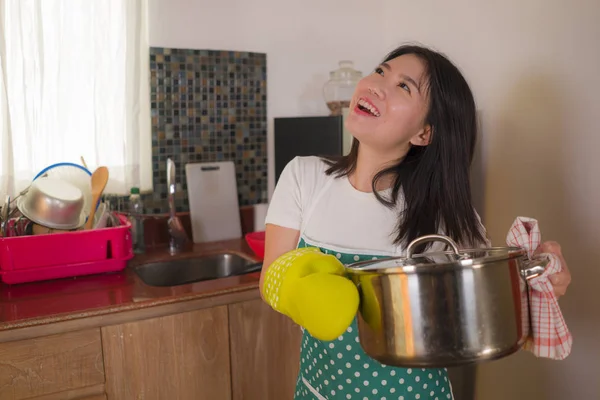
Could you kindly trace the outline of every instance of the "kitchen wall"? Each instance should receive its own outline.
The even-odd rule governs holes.
[[[382,30],[383,0],[375,0],[368,3],[359,0],[329,1],[307,0],[300,2],[269,0],[224,0],[219,2],[204,0],[149,0],[149,38],[151,46],[200,49],[240,50],[267,54],[267,72],[268,154],[273,155],[273,118],[281,116],[329,115],[322,94],[322,86],[327,81],[329,72],[338,67],[338,61],[347,59],[354,60],[356,68],[367,74],[384,56],[386,48]],[[274,189],[274,170],[273,157],[269,156],[269,194]]]
[[[523,353],[479,368],[478,400],[533,400],[600,399],[599,371],[600,343],[595,336],[600,330],[600,299],[598,295],[600,247],[600,180],[597,175],[600,168],[598,123],[600,83],[600,4],[597,0],[557,1],[534,0],[523,2],[512,0],[477,2],[467,0],[403,2],[385,0],[384,35],[388,47],[405,40],[418,40],[446,52],[463,70],[474,90],[482,116],[484,138],[482,150],[485,185],[485,223],[495,244],[503,244],[508,228],[517,215],[536,217],[541,225],[543,239],[560,241],[572,272],[573,282],[567,295],[560,303],[574,337],[574,350],[567,360],[559,362],[535,359],[531,354]]]
[[[526,352],[479,367],[478,400],[600,399],[600,384],[597,376],[600,344],[595,337],[600,328],[600,296],[595,295],[595,286],[600,280],[600,268],[596,267],[600,249],[596,242],[600,236],[600,182],[596,175],[600,168],[600,158],[595,154],[600,147],[596,118],[600,113],[598,94],[600,90],[600,4],[597,0],[557,1],[532,0],[525,2],[514,0],[475,2],[466,0],[405,2],[378,0],[367,2],[354,0],[287,2],[268,0],[210,2],[206,0],[150,0],[150,44],[159,47],[241,50],[267,53],[268,80],[267,95],[270,193],[273,186],[272,119],[277,116],[327,114],[320,91],[329,71],[335,69],[338,60],[351,58],[365,74],[394,46],[405,41],[419,41],[444,51],[461,67],[471,84],[480,108],[483,126],[482,157],[486,184],[484,221],[495,243],[501,245],[514,216],[523,215],[539,218],[544,239],[559,240],[570,264],[574,281],[561,305],[574,336],[574,351],[566,361],[556,362],[536,359]]]
[[[175,180],[177,184],[175,203],[177,211],[189,211],[186,172],[185,167],[186,163],[232,161],[235,165],[239,206],[258,204],[267,201],[266,106],[266,57],[265,53],[152,47],[150,51],[150,80],[152,143],[153,193],[143,195],[144,205],[147,213],[168,213],[166,160],[172,158],[176,167]]]

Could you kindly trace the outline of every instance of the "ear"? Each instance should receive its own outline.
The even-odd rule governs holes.
[[[432,129],[431,125],[427,124],[428,125],[425,125],[421,131],[410,140],[410,143],[415,146],[426,146],[430,144],[432,135]]]

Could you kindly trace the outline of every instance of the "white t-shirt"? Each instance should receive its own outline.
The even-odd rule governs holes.
[[[388,208],[377,200],[373,193],[361,192],[354,188],[346,177],[337,178],[324,172],[329,167],[321,158],[313,156],[293,158],[283,170],[270,203],[265,223],[298,230],[303,238],[313,245],[329,248],[336,248],[347,253],[389,255],[404,255],[404,247],[394,244],[399,214],[406,207],[401,191],[395,208]],[[446,245],[442,242],[434,242],[427,252],[444,250]],[[385,198],[390,196],[391,189],[379,192]],[[489,240],[482,247],[492,246]],[[481,230],[485,233],[483,225]],[[445,234],[441,229],[440,234]]]
[[[283,170],[269,206],[266,219],[267,224],[273,224],[301,231],[301,235],[311,243],[349,250],[354,253],[398,255],[404,250],[394,244],[399,213],[404,207],[404,202],[400,197],[397,208],[390,209],[378,201],[373,194],[359,191],[352,186],[347,177],[338,178],[326,174],[327,165],[319,156],[295,157]],[[391,188],[380,193],[384,196],[389,196]]]

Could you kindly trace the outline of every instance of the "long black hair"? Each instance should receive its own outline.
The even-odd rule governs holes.
[[[429,107],[425,122],[432,127],[431,142],[426,146],[412,146],[404,158],[397,164],[377,172],[372,182],[373,193],[380,202],[389,207],[395,207],[402,188],[405,206],[398,220],[395,243],[406,245],[417,237],[442,231],[463,246],[475,246],[485,242],[482,228],[472,204],[469,173],[477,138],[477,119],[475,102],[470,87],[457,67],[443,55],[425,47],[414,45],[403,45],[387,55],[384,62],[409,54],[416,56],[423,61],[428,79]],[[325,173],[339,177],[346,176],[355,171],[360,143],[354,138],[349,155],[328,162],[329,167]],[[375,188],[381,177],[394,175],[391,198],[383,198]],[[416,250],[423,251],[432,244],[428,243]]]

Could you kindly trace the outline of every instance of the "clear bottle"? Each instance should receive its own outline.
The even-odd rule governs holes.
[[[139,188],[133,186],[130,191],[129,204],[129,217],[132,228],[132,241],[134,253],[139,254],[144,253],[145,249],[143,217],[144,207],[140,194]]]
[[[351,99],[354,93],[355,88],[358,82],[362,77],[362,72],[354,69],[354,65],[352,61],[345,60],[339,62],[339,69],[330,72],[330,80],[324,85],[323,92],[324,98],[332,116],[342,115],[342,109],[349,107]]]

